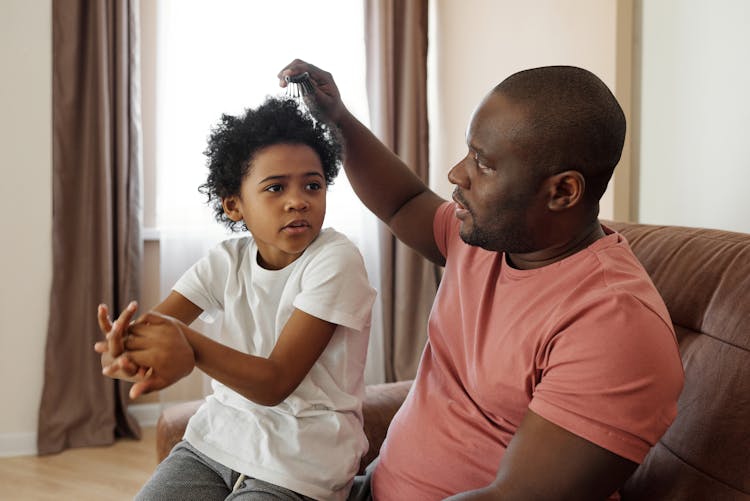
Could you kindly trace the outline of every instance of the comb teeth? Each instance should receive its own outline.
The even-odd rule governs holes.
[[[285,79],[288,84],[286,88],[286,97],[292,98],[297,100],[301,100],[307,95],[313,93],[314,89],[308,71],[301,74],[293,76],[286,76]]]

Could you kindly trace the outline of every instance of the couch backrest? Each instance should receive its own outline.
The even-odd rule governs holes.
[[[685,385],[679,401],[677,418],[621,491],[623,500],[750,500],[750,235],[716,230],[606,222],[604,223],[624,235],[664,299],[673,321],[685,372]]]

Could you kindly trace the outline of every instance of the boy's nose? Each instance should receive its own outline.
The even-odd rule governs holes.
[[[309,203],[305,197],[300,195],[291,195],[286,202],[286,209],[289,210],[303,211],[309,209]]]

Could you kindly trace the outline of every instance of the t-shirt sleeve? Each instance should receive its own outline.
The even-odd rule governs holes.
[[[676,355],[674,334],[659,315],[629,294],[624,293],[591,302],[564,319],[537,364],[542,368],[541,381],[535,388],[529,408],[544,418],[573,433],[634,462],[641,463],[649,450],[658,440],[675,418],[678,398],[682,388],[683,374],[680,358]]]
[[[238,242],[229,240],[221,243],[209,251],[208,255],[202,258],[184,273],[174,286],[173,290],[179,293],[203,310],[202,319],[210,321],[216,314],[224,310],[224,289],[229,271]]]
[[[322,250],[306,267],[303,273],[300,291],[293,301],[294,307],[323,320],[357,330],[361,330],[370,322],[372,306],[377,292],[369,284],[363,259],[357,248],[350,241],[338,241],[327,244]]]
[[[458,231],[458,220],[453,216],[455,204],[452,202],[445,202],[438,207],[433,220],[433,230],[435,241],[439,250],[444,257],[448,256],[449,243]]]

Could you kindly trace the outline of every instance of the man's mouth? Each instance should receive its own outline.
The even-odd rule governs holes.
[[[460,209],[468,210],[468,206],[460,192],[456,189],[455,189],[452,195],[452,197],[454,201]]]
[[[455,215],[457,218],[462,220],[471,214],[470,210],[467,205],[460,193],[456,188],[453,193],[452,199],[456,205],[455,210]]]

